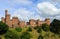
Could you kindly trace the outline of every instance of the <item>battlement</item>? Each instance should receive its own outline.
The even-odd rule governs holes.
[[[18,19],[18,17],[13,17],[13,19]]]
[[[2,22],[6,23],[9,27],[14,27],[12,28],[19,27],[23,27],[29,25],[33,27],[37,26],[41,26],[42,24],[47,23],[49,26],[50,24],[50,20],[51,19],[47,18],[43,21],[38,20],[40,19],[34,20],[36,19],[30,19],[29,22],[21,21],[19,21],[18,17],[12,17],[12,19],[10,19],[10,13],[9,15],[8,10],[5,10],[5,19],[3,16],[1,19]]]
[[[45,21],[50,20],[50,18],[46,18]]]

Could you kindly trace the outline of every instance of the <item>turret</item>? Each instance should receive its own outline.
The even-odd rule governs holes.
[[[37,19],[37,26],[40,26],[40,21],[41,20]]]
[[[8,14],[8,10],[5,10],[5,22],[9,27],[10,23],[10,14]]]
[[[30,26],[34,27],[38,25],[36,25],[36,20],[32,19],[30,19],[29,22]]]
[[[5,18],[3,17],[2,16],[1,20],[4,24],[5,22]]]
[[[8,10],[5,10],[5,17],[8,13]]]
[[[45,21],[49,26],[50,24],[50,19],[48,18],[46,18]]]

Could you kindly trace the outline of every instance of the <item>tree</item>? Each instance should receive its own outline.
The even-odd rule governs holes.
[[[6,33],[5,38],[6,39],[19,39],[19,37],[16,32],[14,32],[11,30],[10,30]]]
[[[32,32],[32,28],[30,26],[27,31]]]
[[[56,19],[55,19],[51,22],[50,27],[50,31],[57,34],[60,34],[60,20]]]
[[[42,24],[42,29],[47,32],[48,31],[50,30],[49,25],[48,26],[45,22],[45,24]]]
[[[24,31],[20,37],[20,39],[30,39],[32,36],[29,34],[31,33],[25,32]]]
[[[37,27],[37,32],[40,33],[42,33],[42,27],[40,26]]]
[[[8,30],[9,29],[8,25],[7,25],[4,23],[0,21],[0,35],[1,35],[5,34]]]
[[[39,35],[38,39],[44,39],[42,35]]]
[[[21,32],[22,30],[22,28],[18,27],[14,29],[18,32]]]
[[[33,28],[35,29],[35,30],[39,28],[39,26],[37,26]]]

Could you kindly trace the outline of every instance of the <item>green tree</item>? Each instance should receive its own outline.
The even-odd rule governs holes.
[[[19,37],[17,33],[12,31],[13,30],[10,30],[6,33],[5,38],[6,39],[19,39]]]
[[[60,20],[56,19],[55,19],[51,22],[50,27],[50,31],[56,33],[56,34],[60,34]]]
[[[37,32],[40,33],[42,33],[42,26],[38,26],[37,28]]]
[[[50,31],[50,26],[45,23],[46,24],[42,24],[42,29],[47,32],[48,31]]]
[[[14,29],[18,32],[21,32],[22,30],[22,28],[18,27],[17,27]]]
[[[38,39],[43,39],[45,38],[41,35],[39,35]]]
[[[30,39],[32,36],[29,34],[31,33],[25,32],[24,31],[20,37],[20,39]]]
[[[1,35],[5,34],[8,30],[9,29],[8,25],[7,25],[4,23],[0,21],[0,35]]]
[[[34,29],[36,30],[40,27],[38,26],[34,27]]]
[[[32,28],[30,27],[28,27],[27,31],[32,32]]]

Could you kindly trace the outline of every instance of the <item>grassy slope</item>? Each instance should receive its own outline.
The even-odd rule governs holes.
[[[43,39],[60,39],[58,35],[56,35],[51,32],[46,32],[42,30],[42,31],[41,35],[45,38]],[[30,39],[38,39],[39,33],[38,34],[36,30],[32,28],[32,32],[28,32],[32,35],[32,38]],[[22,29],[22,32],[16,32],[18,35],[22,33],[23,32],[24,32],[29,28],[26,27]],[[16,30],[11,28],[8,30],[12,30],[14,31]],[[46,35],[47,33],[49,36],[48,38]]]

